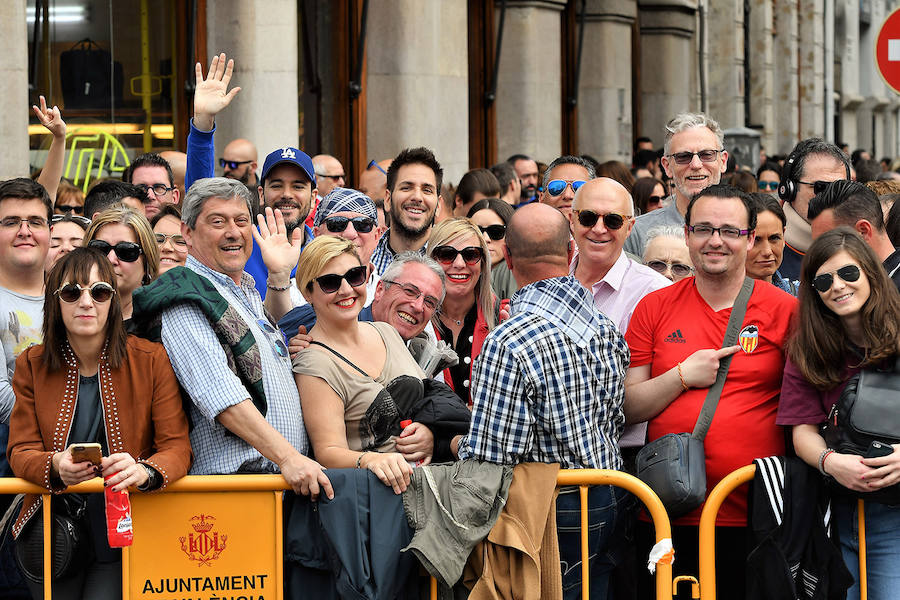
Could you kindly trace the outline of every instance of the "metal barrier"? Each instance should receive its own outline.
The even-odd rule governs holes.
[[[588,553],[588,488],[594,485],[611,485],[623,488],[635,495],[644,504],[654,523],[656,542],[671,538],[670,522],[661,501],[645,483],[626,473],[607,470],[578,469],[560,471],[557,482],[558,486],[579,486],[581,506],[581,545],[583,558]],[[276,504],[276,564],[276,598],[283,598],[283,555],[281,521],[281,491],[291,489],[280,475],[236,475],[232,476],[189,476],[173,483],[163,492],[154,496],[177,493],[256,492],[273,492]],[[51,522],[51,494],[39,486],[18,478],[0,478],[0,494],[41,494],[43,498],[43,518],[45,524]],[[672,600],[672,565],[666,561],[657,564],[656,578],[657,600]],[[51,527],[44,526],[44,597],[52,598]],[[122,575],[123,599],[131,598],[129,565],[131,548],[122,549]],[[103,493],[103,481],[98,478],[67,488],[64,493]],[[582,597],[589,598],[589,561],[582,560]],[[437,582],[432,578],[430,588],[431,598],[437,598]],[[147,536],[145,531],[138,535]]]

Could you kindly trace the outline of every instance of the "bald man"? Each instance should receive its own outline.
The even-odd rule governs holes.
[[[320,154],[312,157],[320,197],[324,198],[330,191],[336,187],[345,187],[345,171],[339,160],[333,156],[325,154]]]
[[[161,157],[167,161],[171,167],[173,172],[174,182],[175,187],[179,190],[179,199],[183,199],[185,195],[185,191],[184,187],[187,159],[186,153],[178,151],[163,151],[159,153]]]
[[[384,201],[386,196],[387,172],[392,162],[391,158],[377,162],[371,161],[368,166],[360,175],[358,182],[357,190],[370,197],[375,203],[379,219],[378,227],[385,229],[390,226],[389,216],[384,209]]]
[[[224,177],[238,180],[250,189],[258,185],[258,180],[256,175],[258,155],[257,147],[247,139],[239,138],[228,143],[225,147],[219,163],[223,170]]]
[[[624,376],[629,362],[629,350],[614,323],[596,310],[590,293],[569,273],[569,226],[563,214],[551,206],[533,203],[518,209],[508,225],[505,258],[520,288],[510,307],[510,317],[489,333],[473,370],[471,387],[474,404],[469,434],[453,440],[460,459],[472,458],[495,463],[514,465],[523,462],[559,463],[561,468],[619,469],[622,463],[617,444],[623,425]],[[622,542],[619,529],[623,489],[597,485],[588,491],[592,529],[604,532],[590,540],[590,586],[606,598],[610,575]],[[581,561],[578,488],[562,487],[557,500],[556,511],[563,587],[575,598],[580,594],[581,568],[570,568]]]

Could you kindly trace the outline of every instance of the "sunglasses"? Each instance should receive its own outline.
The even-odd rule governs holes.
[[[366,266],[360,266],[349,269],[345,274],[328,274],[317,277],[314,280],[319,286],[323,293],[328,294],[337,292],[340,288],[343,280],[346,280],[351,287],[359,287],[365,285],[368,279],[368,270]],[[311,281],[307,288],[311,289],[312,284]]]
[[[570,182],[558,179],[549,181],[546,187],[547,192],[552,196],[560,196],[565,190],[569,185],[575,193],[586,182],[582,180],[577,180]]]
[[[83,206],[73,205],[57,205],[55,208],[63,213],[74,213],[80,215],[83,211]]]
[[[708,163],[714,162],[717,158],[718,154],[724,150],[712,149],[707,149],[696,152],[681,152],[669,154],[668,157],[673,158],[676,164],[683,165],[691,163],[695,155],[699,158],[701,162]]]
[[[267,333],[271,335],[275,344],[276,351],[279,356],[283,358],[287,358],[289,354],[287,346],[285,343],[283,333],[273,327],[272,324],[265,319],[258,319],[256,322],[259,327]]]
[[[499,241],[505,237],[506,229],[506,225],[500,224],[496,224],[483,227],[485,226],[478,226],[480,230],[488,236],[491,240],[495,241]]]
[[[91,223],[90,219],[82,216],[69,214],[58,214],[51,217],[51,225],[54,225],[60,222],[72,222],[77,224],[86,229]]]
[[[841,280],[847,282],[856,282],[860,277],[860,270],[859,266],[850,264],[842,267],[833,272],[820,274],[812,280],[812,286],[820,293],[825,293],[832,287],[835,273]]]
[[[623,227],[625,221],[631,218],[631,216],[623,215],[616,213],[601,214],[591,210],[574,210],[571,212],[575,213],[578,221],[583,227],[590,228],[594,227],[601,218],[605,227],[610,230],[617,230]]]
[[[222,169],[227,168],[231,170],[237,169],[239,165],[249,164],[254,162],[250,160],[244,161],[230,161],[220,158],[219,160],[219,164]]]
[[[681,263],[673,263],[657,260],[651,260],[646,263],[646,266],[663,275],[670,269],[673,275],[677,277],[685,277],[691,274],[693,271],[692,267]]]
[[[758,189],[761,191],[776,191],[779,186],[779,182],[773,181],[758,181]]]
[[[664,196],[653,195],[649,196],[647,200],[648,202],[648,206],[651,206],[657,204],[661,204],[665,198],[665,196]]]
[[[161,247],[167,240],[171,240],[173,246],[186,247],[187,243],[183,236],[180,234],[173,234],[169,235],[161,233],[156,233],[155,236],[157,242]]]
[[[104,282],[96,282],[88,287],[83,287],[79,284],[66,282],[55,293],[61,300],[67,303],[74,303],[79,301],[84,291],[89,291],[91,299],[96,303],[103,303],[109,301],[111,297],[115,292],[114,288],[108,283]]]
[[[452,246],[448,245],[442,245],[434,248],[431,252],[431,256],[440,263],[447,265],[451,264],[455,261],[457,256],[461,255],[464,261],[468,265],[473,265],[479,263],[484,257],[481,247],[471,246],[459,250]]]
[[[807,182],[805,181],[797,180],[797,183],[813,187],[814,193],[816,195],[818,195],[825,191],[829,185],[834,182],[824,181]]]
[[[356,232],[361,233],[368,233],[372,231],[375,225],[374,221],[367,217],[356,217],[350,218],[342,216],[327,217],[323,222],[330,233],[340,233],[345,231],[349,223],[352,223]]]
[[[143,252],[141,247],[138,243],[123,241],[111,246],[107,241],[97,240],[92,240],[88,243],[88,247],[97,249],[105,255],[109,254],[110,250],[114,251],[119,260],[126,262],[136,262]]]
[[[367,170],[373,168],[373,167],[380,171],[381,171],[386,177],[387,173],[374,159],[369,162],[367,166]]]

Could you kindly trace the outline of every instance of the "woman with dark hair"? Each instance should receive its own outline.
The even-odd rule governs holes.
[[[505,262],[505,238],[506,228],[514,213],[514,209],[507,203],[501,200],[493,198],[488,198],[477,202],[471,207],[467,216],[472,223],[480,229],[487,244],[491,262],[491,283],[494,294],[499,298],[504,299],[510,298],[518,290],[518,286]]]
[[[850,378],[862,369],[892,367],[900,350],[900,295],[879,261],[864,240],[850,228],[840,227],[817,238],[809,248],[802,263],[798,314],[786,348],[788,356],[776,423],[791,427],[795,451],[800,458],[848,490],[859,493],[879,490],[900,481],[900,453],[895,445],[888,456],[869,458],[834,451],[827,447],[820,430]],[[867,576],[870,598],[900,598],[900,573],[895,566],[900,553],[900,507],[867,501],[865,505]],[[836,493],[832,505],[835,525],[846,565],[858,581],[857,532],[857,501],[849,494]],[[859,583],[848,591],[847,598],[859,598]]]
[[[45,272],[49,272],[60,258],[75,248],[82,246],[85,233],[91,223],[89,219],[75,214],[68,213],[66,214],[54,214],[51,219],[50,230],[50,244],[45,263]]]
[[[632,175],[630,170],[625,164],[620,161],[608,161],[600,164],[595,170],[597,177],[605,177],[613,179],[621,184],[631,193],[635,182],[634,176]]]
[[[16,399],[10,420],[9,461],[15,475],[56,493],[76,484],[102,475],[115,492],[134,486],[145,491],[160,489],[186,474],[191,461],[191,448],[177,380],[162,345],[126,335],[113,267],[100,251],[79,247],[61,258],[48,275],[44,300],[43,344],[33,346],[19,355],[12,384]],[[53,581],[54,598],[121,598],[121,557],[118,550],[111,549],[107,541],[103,494],[90,494],[83,497],[68,495],[53,500],[53,511],[63,511],[84,526],[84,544],[72,558],[73,567]],[[12,530],[18,545],[29,549],[22,556],[31,556],[42,547],[41,494],[28,494]],[[100,443],[102,458],[99,463],[73,461],[72,444]],[[43,597],[40,559],[33,564],[21,563],[34,598]]]
[[[643,177],[635,181],[632,191],[633,201],[637,215],[642,215],[654,210],[662,208],[663,202],[667,196],[664,183],[656,178],[648,177]]]
[[[747,275],[752,278],[766,281],[796,297],[797,289],[795,284],[782,277],[778,270],[782,262],[785,243],[784,238],[784,233],[786,225],[786,216],[779,201],[769,194],[760,192],[750,194],[757,217],[754,245],[747,253],[746,265]]]
[[[161,205],[160,211],[153,217],[150,223],[159,248],[159,275],[174,267],[185,265],[188,252],[187,243],[181,233],[181,211],[172,204],[166,203]]]
[[[747,171],[737,170],[722,177],[722,182],[737,188],[749,194],[758,192],[758,186],[757,181],[753,174]]]
[[[777,197],[777,191],[781,180],[782,168],[777,162],[771,162],[767,161],[758,168],[756,175],[758,191],[770,194]]]

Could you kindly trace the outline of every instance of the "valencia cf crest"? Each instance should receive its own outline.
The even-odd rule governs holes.
[[[738,338],[738,342],[742,349],[747,354],[752,354],[757,347],[759,342],[759,330],[757,326],[752,324],[743,328],[740,332]]]
[[[201,514],[191,517],[191,526],[194,532],[179,538],[182,551],[193,561],[197,561],[199,566],[211,566],[211,561],[217,559],[225,548],[228,536],[215,530],[215,516]]]

